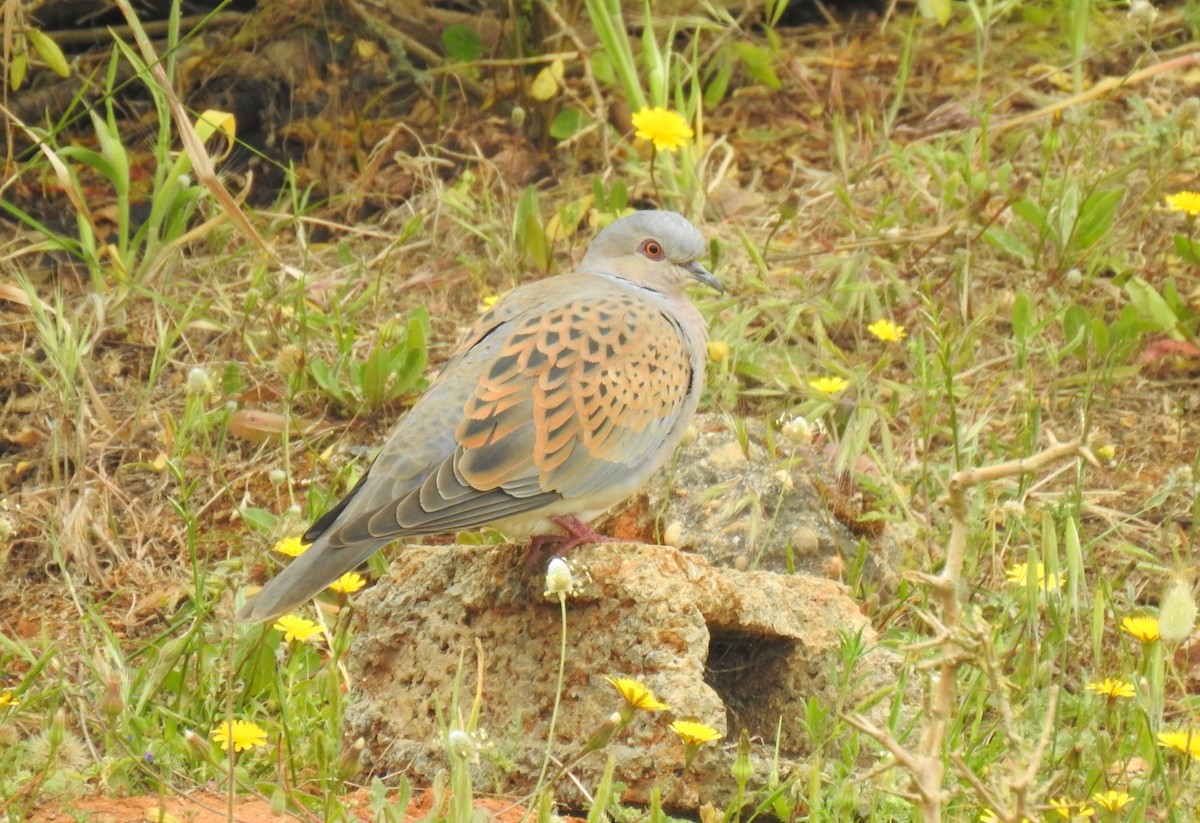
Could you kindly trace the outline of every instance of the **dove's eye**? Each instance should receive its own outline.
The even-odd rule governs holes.
[[[665,253],[661,244],[657,240],[649,239],[642,242],[639,248],[640,253],[653,260],[660,260],[665,257]]]

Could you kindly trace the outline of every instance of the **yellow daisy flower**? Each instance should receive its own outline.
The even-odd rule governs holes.
[[[1165,202],[1168,208],[1173,211],[1185,212],[1190,216],[1200,216],[1200,193],[1186,190],[1166,195]]]
[[[724,735],[713,728],[698,722],[683,720],[675,720],[669,725],[670,729],[678,735],[685,745],[700,745],[721,739]]]
[[[1103,791],[1093,795],[1092,800],[1096,805],[1100,806],[1108,811],[1117,811],[1132,802],[1134,798],[1126,792],[1113,790]]]
[[[887,342],[898,342],[902,340],[906,337],[905,326],[894,323],[892,320],[884,318],[870,324],[867,328],[869,332],[882,341]]]
[[[1132,616],[1123,618],[1121,625],[1123,631],[1144,643],[1151,643],[1157,641],[1160,636],[1159,624],[1157,618],[1149,616]]]
[[[279,541],[274,547],[275,551],[290,557],[298,557],[306,551],[309,545],[302,542],[300,536],[292,536]]]
[[[1095,815],[1095,809],[1084,801],[1070,801],[1059,798],[1053,798],[1049,800],[1050,807],[1061,817],[1068,820],[1076,818],[1089,818]]]
[[[684,764],[685,768],[689,767],[702,746],[707,743],[721,739],[723,735],[715,729],[701,723],[687,720],[675,720],[668,726],[682,741],[684,748]]]
[[[659,107],[646,107],[633,114],[632,120],[637,138],[652,141],[656,149],[673,152],[677,150],[693,137],[694,133],[684,118],[678,113]]]
[[[999,823],[1000,818],[992,809],[985,809],[980,816],[980,823]],[[1034,823],[1027,817],[1022,817],[1022,823]]]
[[[312,621],[294,614],[288,614],[277,619],[272,628],[283,632],[285,642],[296,640],[304,643],[320,635],[321,630],[319,625]]]
[[[366,585],[366,580],[359,574],[355,572],[350,572],[343,575],[328,587],[337,594],[349,594],[360,590]]]
[[[849,382],[841,377],[833,376],[821,376],[823,377],[813,378],[808,381],[808,385],[816,391],[829,395],[834,395],[843,391],[849,386]]]
[[[1046,572],[1044,564],[1038,562],[1036,570],[1037,587],[1042,591],[1053,591],[1060,588],[1061,582],[1057,575]],[[1008,582],[1020,587],[1028,586],[1028,577],[1029,573],[1028,564],[1024,563],[1018,563],[1006,571],[1006,578]]]
[[[0,690],[0,709],[7,708],[14,708],[19,705],[20,702],[11,691],[5,690]]]
[[[611,676],[606,678],[617,690],[625,701],[628,708],[635,710],[639,709],[647,711],[659,711],[668,710],[670,707],[658,700],[650,689],[638,681],[627,678],[616,678]]]
[[[1185,731],[1173,731],[1161,732],[1156,736],[1160,746],[1190,755],[1193,759],[1200,759],[1200,730],[1189,730]]]
[[[1086,685],[1086,690],[1105,696],[1110,700],[1117,698],[1130,698],[1135,696],[1135,687],[1128,682],[1107,678],[1102,681],[1094,681]]]
[[[251,722],[242,720],[233,720],[224,722],[214,729],[211,734],[212,740],[219,744],[223,750],[228,751],[231,745],[238,752],[257,747],[266,746],[266,732],[255,724]]]

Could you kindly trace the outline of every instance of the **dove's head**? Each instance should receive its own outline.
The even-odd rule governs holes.
[[[690,280],[698,281],[720,292],[724,291],[723,285],[698,261],[706,249],[702,235],[686,218],[674,212],[649,210],[636,212],[612,223],[600,232],[590,246],[579,266],[579,271],[615,276],[664,294],[678,296]]]

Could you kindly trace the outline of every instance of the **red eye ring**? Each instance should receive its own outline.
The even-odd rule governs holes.
[[[642,242],[638,249],[640,253],[652,260],[661,260],[665,258],[665,251],[660,243],[653,239],[647,239]]]

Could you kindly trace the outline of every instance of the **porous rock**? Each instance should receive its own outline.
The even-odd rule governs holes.
[[[756,774],[765,776],[773,760],[777,726],[783,717],[779,770],[786,776],[790,759],[806,752],[797,721],[809,696],[833,705],[832,675],[841,636],[860,634],[869,649],[875,633],[839,583],[813,577],[721,568],[672,548],[631,543],[608,543],[577,548],[570,558],[578,589],[567,599],[566,662],[563,689],[552,754],[569,761],[623,703],[605,676],[631,677],[649,686],[672,710],[660,713],[641,712],[603,751],[590,753],[571,771],[582,786],[595,789],[611,752],[626,803],[645,803],[657,785],[668,809],[694,810],[704,803],[725,804],[735,789],[730,773],[736,740],[744,727],[753,739]],[[380,583],[360,598],[357,632],[348,659],[353,693],[346,717],[348,739],[366,739],[366,762],[375,773],[403,771],[424,782],[448,766],[444,743],[445,723],[470,716],[478,666],[482,673],[479,729],[486,730],[487,747],[473,767],[476,790],[518,794],[534,786],[545,753],[559,661],[561,615],[557,598],[546,596],[543,566],[527,562],[525,546],[404,548]],[[672,718],[695,719],[725,733],[725,740],[705,748],[685,770],[681,743],[667,727]],[[860,659],[854,681],[864,695],[892,677],[894,658],[877,648]],[[574,781],[564,778],[555,787],[556,797],[568,803],[581,800]],[[455,710],[451,710],[456,677],[462,678]]]

